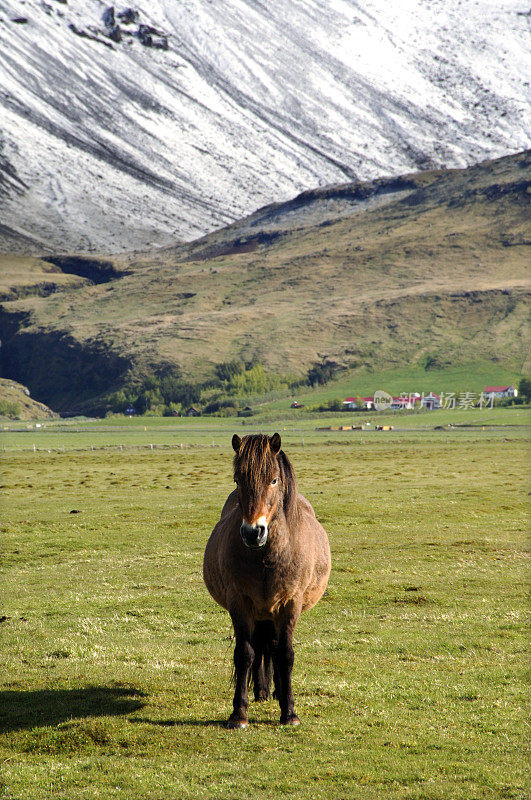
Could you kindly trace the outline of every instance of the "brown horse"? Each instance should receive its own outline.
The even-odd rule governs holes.
[[[292,466],[281,448],[281,438],[276,432],[271,438],[265,435],[233,436],[235,489],[229,496],[206,546],[203,569],[204,581],[211,595],[231,615],[236,641],[234,654],[235,674],[235,690],[232,713],[226,726],[230,728],[247,728],[248,688],[252,676],[255,700],[266,700],[269,696],[272,673],[283,724],[298,725],[299,721],[294,709],[291,675],[294,661],[293,632],[300,614],[315,605],[325,591],[331,567],[329,542],[325,531],[316,518],[312,506],[297,490]]]

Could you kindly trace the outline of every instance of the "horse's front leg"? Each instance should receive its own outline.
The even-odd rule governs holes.
[[[277,698],[279,702],[281,711],[280,724],[299,725],[300,721],[294,709],[294,699],[292,687],[292,673],[294,662],[293,635],[295,626],[300,612],[294,607],[291,613],[287,614],[280,622],[278,633],[278,642],[275,654],[275,673],[278,673],[278,681],[279,685],[276,689]]]
[[[227,729],[243,729],[248,727],[247,709],[248,705],[248,694],[249,676],[254,657],[254,653],[251,643],[251,632],[250,627],[247,623],[231,613],[233,621],[236,641],[234,653],[235,677],[235,690],[233,702],[233,711],[227,723]]]

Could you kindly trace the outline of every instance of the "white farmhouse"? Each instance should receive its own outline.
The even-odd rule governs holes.
[[[513,386],[485,386],[484,392],[488,400],[492,397],[494,399],[516,398],[518,394],[518,390]]]
[[[351,410],[355,410],[359,407],[357,403],[356,398],[352,397],[347,397],[343,402],[343,404],[347,409]]]

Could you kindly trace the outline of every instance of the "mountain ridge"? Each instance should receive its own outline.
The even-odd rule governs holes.
[[[421,361],[427,354],[442,363],[463,364],[478,360],[509,364],[518,371],[526,371],[529,236],[526,221],[530,193],[531,155],[530,151],[461,170],[408,174],[385,194],[385,202],[362,208],[352,197],[374,196],[374,185],[320,189],[281,205],[270,205],[251,216],[189,244],[118,256],[70,257],[67,274],[43,258],[15,263],[25,295],[18,300],[6,284],[0,312],[2,374],[29,386],[33,396],[61,411],[105,410],[105,395],[149,373],[166,374],[176,370],[196,384],[213,377],[217,365],[235,359],[245,362],[260,361],[271,373],[302,378],[314,364],[328,358],[350,369],[369,364],[376,369]],[[48,282],[57,281],[57,291],[40,291],[45,275]]]

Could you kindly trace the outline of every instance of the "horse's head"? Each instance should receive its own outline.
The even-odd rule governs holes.
[[[231,442],[235,451],[234,464],[234,479],[237,484],[240,505],[243,519],[240,531],[244,544],[251,548],[262,548],[266,543],[271,523],[281,509],[289,513],[295,497],[295,481],[291,465],[281,449],[281,436],[276,432],[271,438],[262,434],[245,436],[242,440],[236,433]]]

